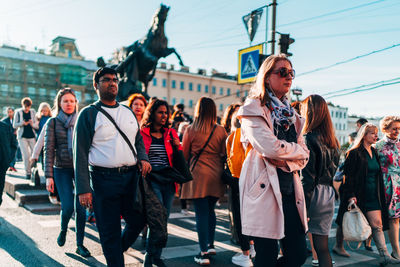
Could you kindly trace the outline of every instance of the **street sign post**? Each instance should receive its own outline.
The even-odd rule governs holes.
[[[259,65],[259,56],[264,53],[263,52],[263,44],[258,45],[239,50],[238,71],[238,84],[243,84],[247,83],[252,82],[254,81],[258,71]]]

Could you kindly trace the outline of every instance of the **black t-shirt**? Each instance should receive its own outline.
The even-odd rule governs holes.
[[[32,128],[30,124],[27,125],[22,127],[24,127],[22,138],[35,138],[35,135]],[[25,113],[24,111],[22,112],[23,116],[23,120],[25,121],[29,121],[31,118],[31,112]]]
[[[280,189],[282,194],[289,195],[293,193],[294,192],[293,177],[293,173],[289,173],[284,171],[279,168],[277,168],[277,172],[279,181]],[[276,124],[274,125],[275,133],[275,134],[279,140],[284,140],[288,142],[292,142],[297,143],[297,135],[296,130],[294,125],[293,123],[287,131],[286,131],[280,126]]]

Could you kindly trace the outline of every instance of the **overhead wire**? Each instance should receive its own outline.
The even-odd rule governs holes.
[[[377,0],[379,1],[375,1],[352,7],[334,11],[332,12],[325,13],[320,15],[302,19],[284,24],[281,24],[277,26],[279,27],[283,27],[291,25],[309,21],[322,18],[325,17],[334,15],[350,11],[372,5],[376,4],[381,3],[388,0]]]
[[[343,64],[365,57],[384,51],[400,46],[400,43],[387,47],[383,48],[384,49],[375,50],[366,54],[360,55],[346,60],[342,61],[326,66],[317,68],[313,70],[308,71],[298,74],[297,77],[324,70],[337,66]]]
[[[368,88],[363,89],[359,89],[344,93],[326,97],[324,98],[328,99],[336,97],[344,96],[352,94],[366,91],[370,91],[381,87],[388,86],[396,84],[400,84],[400,81],[395,81],[397,82],[393,82],[385,83]]]

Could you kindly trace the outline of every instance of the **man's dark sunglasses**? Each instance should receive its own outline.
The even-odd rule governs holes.
[[[101,82],[108,83],[112,81],[115,83],[118,83],[118,79],[116,78],[110,79],[112,78],[103,78],[103,79],[98,82]]]
[[[281,78],[286,78],[289,74],[294,80],[295,76],[295,71],[294,69],[288,70],[287,68],[283,67],[273,72],[275,74],[279,74]]]

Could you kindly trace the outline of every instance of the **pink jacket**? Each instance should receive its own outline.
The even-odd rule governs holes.
[[[282,239],[284,236],[284,216],[282,206],[282,198],[277,174],[276,167],[268,162],[266,158],[285,160],[288,166],[285,171],[294,172],[294,184],[296,204],[305,232],[308,231],[306,211],[303,189],[298,172],[305,167],[308,161],[309,152],[300,133],[305,120],[296,113],[296,119],[295,126],[298,138],[297,143],[290,143],[283,140],[278,140],[274,133],[270,112],[266,107],[262,107],[259,100],[253,99],[247,99],[242,107],[238,110],[238,118],[241,119],[241,140],[246,147],[249,142],[253,147],[244,161],[239,180],[240,198],[240,208],[242,223],[242,230],[244,235],[275,239]]]

